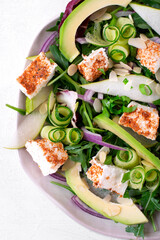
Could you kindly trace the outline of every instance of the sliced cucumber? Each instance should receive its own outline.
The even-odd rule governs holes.
[[[130,175],[130,187],[134,189],[138,189],[141,190],[143,186],[145,179],[145,172],[144,168],[140,165],[138,166],[137,166],[133,169],[131,170]]]

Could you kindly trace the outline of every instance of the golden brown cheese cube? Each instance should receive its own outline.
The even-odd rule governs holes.
[[[159,118],[158,111],[155,109],[150,107],[144,106],[132,101],[128,106],[129,107],[131,107],[137,105],[137,106],[136,110],[130,113],[123,113],[119,120],[119,124],[125,127],[129,127],[130,128],[134,131],[140,135],[142,135],[149,139],[154,140],[155,140],[157,136],[157,132],[159,125]]]
[[[160,44],[154,42],[150,40],[145,41],[146,47],[145,49],[139,49],[137,50],[137,54],[136,58],[139,60],[140,60],[141,65],[145,66],[147,68],[154,74],[156,73],[160,66]]]
[[[17,78],[17,81],[19,84],[20,89],[25,95],[31,99],[32,98],[42,89],[43,86],[44,88],[54,75],[56,68],[57,64],[53,62],[52,64],[49,59],[45,56],[45,53],[41,52],[36,58],[35,60],[31,62],[31,63],[25,70],[22,75]]]
[[[80,63],[78,65],[78,69],[83,76],[87,81],[91,82],[95,80],[102,75],[102,72],[99,70],[97,69],[104,69],[104,71],[106,71],[108,70],[108,66],[109,64],[107,55],[104,48],[100,48],[100,49],[93,51],[92,52],[89,56],[84,56],[84,60]]]

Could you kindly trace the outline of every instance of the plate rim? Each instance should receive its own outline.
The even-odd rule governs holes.
[[[25,149],[23,147],[22,149],[18,149],[18,154],[20,161],[22,167],[25,173],[29,178],[38,188],[41,192],[45,193],[46,196],[60,209],[68,216],[76,222],[78,223],[89,230],[91,230],[94,232],[101,234],[105,236],[118,238],[121,239],[137,239],[135,240],[141,239],[136,237],[133,234],[127,233],[128,236],[122,235],[121,236],[114,234],[117,232],[115,231],[113,235],[111,232],[107,232],[107,233],[103,231],[87,225],[87,224],[82,221],[72,213],[66,209],[63,205],[58,202],[57,200],[50,196],[50,194],[36,182],[34,181],[26,170],[24,166],[23,159],[22,161],[21,155],[21,151],[25,151]],[[48,23],[40,29],[40,30],[36,35],[33,42],[32,42],[28,52],[28,56],[32,56],[31,55],[33,51],[33,47],[37,41],[40,37],[41,34],[47,29],[49,25],[53,24],[58,20],[58,16],[56,14],[55,16],[52,20],[51,18]],[[159,230],[156,235],[156,237],[154,232],[150,234],[150,236],[143,238],[146,240],[159,240],[159,238],[160,236],[157,236],[158,232],[160,232]],[[24,103],[25,98],[24,94],[20,91],[19,92],[18,101],[18,105],[22,104],[21,101],[23,101]],[[17,114],[17,129],[21,120],[20,116],[21,115]],[[29,62],[30,61],[26,59],[24,65],[24,67],[23,71],[25,69]]]

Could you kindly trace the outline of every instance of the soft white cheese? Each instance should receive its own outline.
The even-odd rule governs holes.
[[[54,143],[47,139],[39,139],[35,140],[27,141],[25,146],[27,151],[29,152],[33,159],[38,165],[41,170],[43,175],[46,176],[50,174],[55,173],[62,164],[68,159],[68,155],[66,151],[64,149],[62,144],[60,143]]]
[[[90,161],[92,165],[87,172],[87,177],[91,180],[93,181],[93,185],[96,187],[105,189],[110,190],[119,194],[123,196],[128,185],[128,181],[127,181],[124,183],[121,182],[124,175],[127,171],[118,167],[110,165],[106,165],[102,164],[94,159]]]

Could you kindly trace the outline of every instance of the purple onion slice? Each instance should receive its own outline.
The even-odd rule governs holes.
[[[74,195],[71,199],[75,204],[75,205],[81,209],[83,211],[93,216],[104,219],[109,219],[105,217],[99,213],[89,207],[81,201],[78,197]]]
[[[56,32],[53,32],[51,36],[47,39],[41,48],[39,52],[39,53],[42,52],[47,52],[49,50],[50,44],[51,46],[54,42],[56,37],[58,37],[58,32],[54,31]]]
[[[83,138],[88,141],[95,143],[102,146],[108,147],[112,149],[118,150],[122,150],[126,151],[126,149],[112,144],[104,142],[103,140],[102,142],[102,136],[99,134],[93,133],[89,131],[83,127],[82,128],[83,134],[84,134]]]
[[[53,178],[63,182],[66,182],[66,178],[63,176],[57,173],[50,174],[51,178],[52,176]]]

